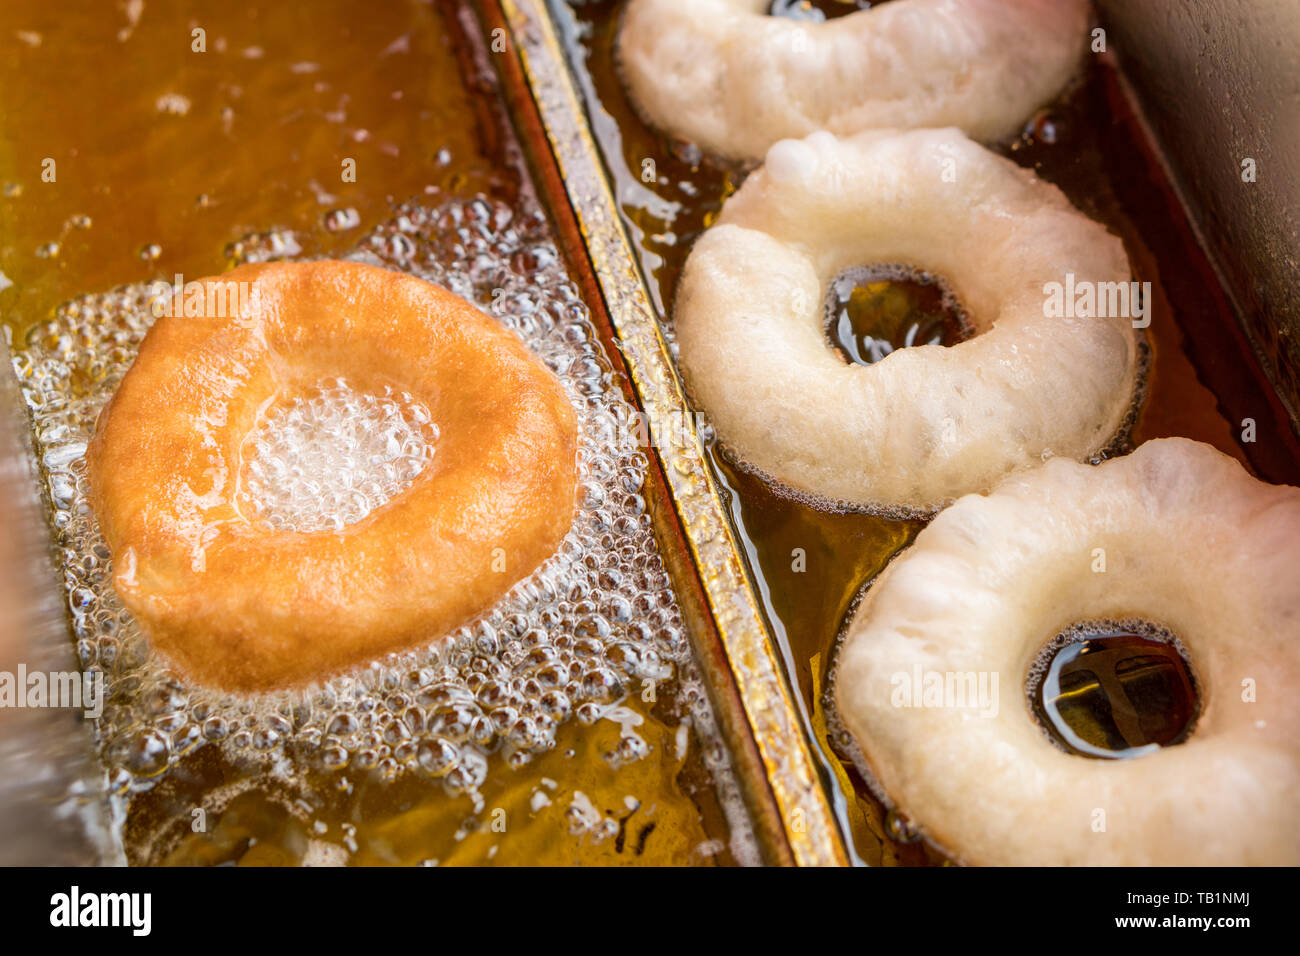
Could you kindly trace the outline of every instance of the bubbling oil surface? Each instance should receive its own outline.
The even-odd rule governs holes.
[[[387,386],[381,395],[357,391],[343,378],[335,378],[304,394],[280,399],[266,411],[245,444],[238,502],[256,520],[263,521],[273,529],[306,532],[338,530],[367,516],[407,490],[433,457],[438,430],[427,408],[408,393]]]
[[[542,213],[520,214],[502,202],[453,200],[434,210],[408,204],[362,240],[351,258],[416,275],[477,303],[522,339],[561,380],[580,420],[579,507],[572,528],[555,555],[479,619],[418,651],[396,655],[306,690],[246,697],[186,685],[168,670],[113,592],[110,555],[88,504],[84,455],[97,415],[126,372],[152,319],[149,287],[141,284],[74,300],[32,331],[13,360],[35,422],[81,664],[105,676],[108,702],[96,728],[113,790],[122,800],[135,796],[154,826],[127,825],[129,857],[142,862],[176,861],[174,847],[159,837],[177,810],[163,799],[173,778],[192,779],[205,764],[225,767],[203,791],[213,813],[262,789],[230,782],[278,780],[286,813],[306,822],[364,779],[391,785],[410,777],[468,801],[474,814],[488,810],[484,793],[506,793],[499,775],[540,762],[554,785],[546,800],[577,799],[575,782],[592,776],[575,755],[587,736],[602,742],[596,758],[615,781],[624,768],[662,764],[672,779],[704,774],[732,840],[711,852],[746,862],[755,858],[748,825],[641,494],[648,460],[619,424],[630,416],[585,306],[546,233]],[[254,443],[252,493],[265,510],[297,528],[340,522],[350,515],[347,504],[307,507],[300,498],[314,481],[344,496],[350,479],[323,475],[343,457],[385,475],[364,503],[371,508],[409,476],[436,441],[426,413],[401,394],[370,396],[352,390],[343,379],[270,413]],[[694,806],[687,812],[657,791],[644,795],[664,822],[655,846],[690,832],[706,844]],[[294,245],[292,234],[270,233],[241,242],[237,262],[272,259]],[[429,843],[457,844],[463,837],[417,826],[410,853],[436,856]],[[364,440],[337,419],[358,411],[386,425]],[[347,859],[366,859],[364,841],[350,822]],[[277,489],[275,475],[296,462],[304,472]],[[212,849],[207,843],[180,858],[193,862]],[[321,443],[321,426],[335,438]]]

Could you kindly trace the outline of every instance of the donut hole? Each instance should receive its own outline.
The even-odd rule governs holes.
[[[827,342],[847,363],[868,366],[880,361],[898,349],[923,345],[951,346],[969,337],[971,326],[964,310],[952,292],[939,277],[908,266],[895,265],[852,266],[839,272],[828,284],[823,304],[824,329]]]
[[[1045,646],[1032,665],[1026,688],[1032,710],[1053,744],[1069,753],[1097,759],[1121,759],[1139,757],[1183,742],[1190,737],[1200,712],[1200,697],[1194,673],[1181,643],[1168,629],[1146,621],[1101,621],[1073,624]]]
[[[376,390],[361,390],[343,378],[334,378],[304,390],[276,397],[262,412],[243,444],[238,500],[242,514],[275,530],[299,532],[336,531],[361,520],[407,490],[432,459],[438,432],[427,407],[408,393],[385,385]]]
[[[884,0],[828,0],[771,0],[767,7],[767,15],[811,23],[818,23],[845,16],[880,5]]]

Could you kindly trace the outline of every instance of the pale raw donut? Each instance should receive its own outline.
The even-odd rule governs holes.
[[[752,467],[801,492],[844,505],[926,512],[962,494],[987,489],[1012,470],[1056,454],[1083,461],[1110,445],[1134,405],[1139,377],[1139,341],[1131,318],[1047,318],[1045,283],[1075,281],[1129,283],[1130,269],[1121,241],[1072,207],[1058,189],[951,130],[864,133],[841,141],[827,132],[780,142],[725,206],[717,222],[697,241],[686,264],[674,314],[682,370],[694,400],[710,417],[722,442]],[[975,336],[951,347],[928,345],[899,349],[871,366],[851,365],[832,349],[824,332],[823,297],[830,280],[847,267],[883,263],[907,265],[945,279],[965,308]]]
[[[1058,459],[1010,479],[986,497],[967,496],[939,515],[868,589],[846,632],[834,678],[838,711],[882,789],[928,836],[967,862],[998,865],[1243,865],[1300,864],[1300,489],[1268,485],[1250,477],[1238,463],[1208,446],[1183,438],[1147,442],[1130,455],[1093,467]],[[1169,629],[1185,650],[1200,691],[1201,713],[1187,741],[1130,759],[1092,759],[1054,747],[1028,705],[1025,679],[1040,650],[1072,624],[1094,620],[1143,620]],[[998,675],[997,715],[983,717],[976,708],[893,706],[907,698],[890,696],[920,669],[922,673]],[[1244,701],[1244,681],[1254,681],[1256,702]],[[1099,548],[1104,551],[1104,572],[1097,572]]]
[[[185,315],[178,295],[173,315],[158,318],[141,345],[138,357],[98,421],[87,455],[92,503],[113,556],[115,589],[156,647],[184,677],[206,685],[244,691],[305,683],[438,637],[482,612],[554,552],[571,525],[575,508],[577,429],[575,415],[559,381],[516,337],[466,301],[423,280],[357,262],[251,264],[201,282],[202,288],[222,291],[249,288],[247,301],[203,315]],[[341,377],[373,394],[395,385],[426,409],[439,431],[429,462],[399,494],[340,529],[306,531],[268,525],[241,497],[247,440],[273,408]]]
[[[710,152],[733,158],[758,158],[776,141],[824,129],[843,136],[867,129],[957,126],[979,140],[992,141],[1017,131],[1034,110],[1051,100],[1077,71],[1090,13],[1087,0],[900,0],[818,24],[765,15],[769,0],[630,0],[617,39],[617,60],[634,101],[652,125],[694,142]]]

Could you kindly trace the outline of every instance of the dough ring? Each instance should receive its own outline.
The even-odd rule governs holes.
[[[951,129],[861,134],[843,141],[825,132],[776,144],[690,252],[673,312],[681,365],[694,404],[711,418],[722,444],[753,469],[829,506],[906,513],[929,513],[964,493],[987,490],[1010,472],[1055,455],[1085,461],[1115,445],[1140,398],[1140,345],[1130,268],[1121,240],[1074,208],[1056,188]],[[927,345],[899,349],[871,366],[851,365],[832,349],[826,336],[823,302],[828,285],[846,269],[887,262],[943,278],[965,308],[974,336],[951,347]],[[1048,283],[1095,288],[1105,317],[1057,316],[1048,307]]]
[[[226,690],[254,691],[309,682],[439,637],[482,612],[553,553],[572,523],[575,505],[577,429],[575,415],[558,380],[510,333],[463,299],[422,280],[357,262],[251,264],[202,282],[208,302],[228,305],[186,316],[182,297],[150,330],[132,367],[101,415],[87,454],[92,503],[114,558],[115,590],[157,648],[184,678]],[[338,475],[294,474],[319,449],[311,444],[311,422],[329,419],[347,435],[335,469],[358,471],[358,483],[344,487]],[[335,490],[310,513],[317,487]],[[289,482],[299,497],[276,500]],[[258,491],[275,505],[258,508]]]
[[[1076,73],[1085,44],[1090,13],[1086,0],[900,0],[818,24],[765,15],[769,0],[630,0],[617,39],[616,58],[633,100],[650,124],[695,143],[707,151],[731,158],[760,158],[774,142],[824,129],[843,136],[869,129],[957,126],[978,140],[992,141],[1017,132],[1036,109],[1051,101]]]
[[[1093,467],[1058,459],[1010,479],[987,496],[967,496],[939,515],[869,588],[845,631],[833,679],[837,712],[883,792],[932,840],[969,863],[1000,865],[1293,865],[1300,863],[1300,693],[1300,489],[1265,484],[1247,475],[1237,462],[1206,445],[1183,438],[1147,442],[1130,455]],[[1142,620],[1169,631],[1184,649],[1200,693],[1200,714],[1185,741],[1130,759],[1095,759],[1056,747],[1030,709],[1025,681],[1041,650],[1077,622]],[[915,685],[917,672],[971,685],[966,675],[985,675],[986,699],[898,697]]]

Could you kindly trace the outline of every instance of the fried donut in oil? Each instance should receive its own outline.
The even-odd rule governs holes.
[[[863,133],[843,140],[825,132],[776,144],[690,250],[673,312],[683,374],[694,401],[712,420],[721,443],[753,469],[826,506],[895,513],[929,513],[968,492],[986,491],[1010,472],[1055,455],[1086,461],[1113,446],[1141,395],[1141,339],[1131,307],[1089,315],[1054,315],[1046,306],[1051,283],[1129,292],[1131,269],[1121,240],[1072,206],[1055,186],[975,143],[955,129]],[[928,274],[946,282],[966,313],[973,335],[950,347],[934,344],[897,349],[873,365],[850,364],[833,349],[826,333],[825,291],[847,269],[885,264]]]
[[[766,15],[771,0],[630,0],[617,39],[618,64],[635,105],[651,124],[724,157],[759,159],[774,142],[823,129],[844,136],[869,129],[957,126],[974,138],[989,142],[1018,131],[1034,110],[1050,101],[1076,73],[1085,44],[1089,10],[1086,0],[899,0],[817,24]]]
[[[1293,865],[1300,863],[1300,819],[1295,812],[1300,763],[1300,488],[1264,484],[1212,447],[1182,438],[1149,441],[1127,456],[1093,466],[1057,459],[1012,477],[986,496],[967,496],[940,514],[868,588],[844,635],[834,680],[837,711],[883,792],[928,836],[965,862],[996,865]],[[1184,740],[1124,759],[1095,759],[1057,746],[1031,707],[1026,690],[1046,648],[1081,622],[1146,622],[1182,650],[1199,692],[1199,713]],[[936,690],[921,697],[918,674]],[[987,700],[969,691],[983,685]]]
[[[351,261],[251,264],[200,283],[211,301],[235,303],[216,314],[186,315],[181,295],[149,331],[131,368],[100,417],[87,455],[92,504],[113,555],[116,592],[164,657],[185,679],[228,690],[255,691],[316,681],[386,654],[428,642],[475,617],[554,553],[572,523],[575,506],[577,429],[575,415],[561,384],[515,336],[460,297],[413,277]],[[249,504],[246,447],[268,415],[341,378],[358,394],[383,395],[400,390],[427,413],[438,433],[432,453],[405,489],[352,523],[310,532],[272,523]]]

